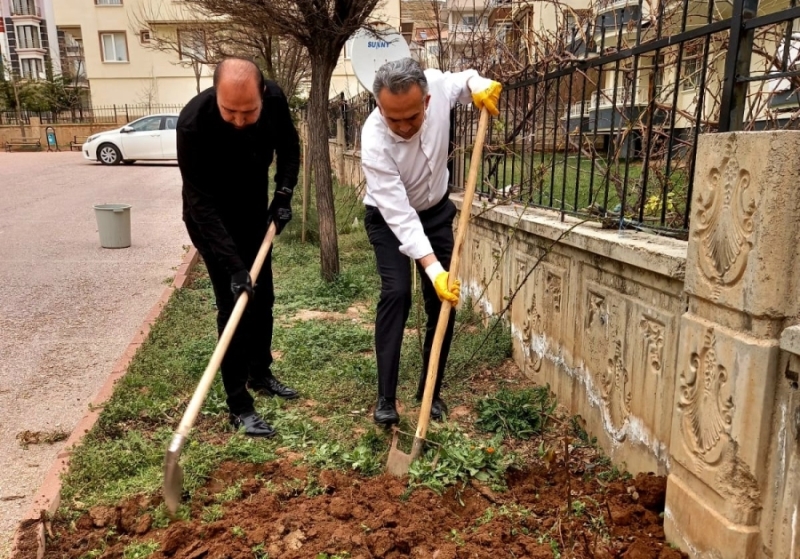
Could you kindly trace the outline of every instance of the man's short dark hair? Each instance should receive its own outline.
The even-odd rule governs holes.
[[[252,67],[254,75],[258,82],[260,91],[263,91],[265,84],[265,80],[262,72],[258,65],[253,60],[249,58],[234,56],[230,57],[227,57],[217,64],[213,76],[213,87],[217,87],[225,71],[226,62],[233,60],[238,60],[248,62]]]

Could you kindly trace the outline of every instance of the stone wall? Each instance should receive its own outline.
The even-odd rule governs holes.
[[[569,219],[562,222],[558,214],[503,205],[486,210],[481,202],[475,203],[462,259],[462,293],[471,297],[487,315],[499,315],[504,309],[514,337],[514,357],[527,376],[543,385],[549,384],[560,402],[585,420],[587,430],[596,437],[615,462],[625,463],[632,472],[649,471],[667,474],[680,317],[685,308],[683,289],[686,242],[656,238],[643,233],[619,233]]]
[[[800,151],[800,131],[704,134],[698,142],[689,242],[664,239],[648,234],[610,231],[547,211],[475,202],[459,273],[463,290],[487,316],[502,315],[513,333],[515,360],[530,378],[550,386],[560,402],[580,417],[612,459],[634,473],[651,471],[668,476],[665,530],[669,540],[697,559],[800,558],[800,325]],[[349,155],[332,142],[332,156],[337,177],[354,185],[356,154]]]

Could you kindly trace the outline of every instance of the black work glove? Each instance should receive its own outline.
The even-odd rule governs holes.
[[[253,300],[254,294],[254,290],[250,275],[247,270],[242,270],[237,272],[231,276],[231,289],[236,299],[244,291],[248,292],[249,300]]]
[[[285,226],[292,218],[292,211],[291,207],[292,195],[292,189],[285,187],[276,189],[275,195],[269,207],[269,223],[276,222],[276,235],[280,233]]]

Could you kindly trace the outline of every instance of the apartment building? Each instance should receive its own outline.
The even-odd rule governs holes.
[[[212,82],[213,68],[203,62],[202,52],[204,48],[201,31],[197,31],[197,23],[190,12],[184,10],[180,3],[157,0],[46,0],[52,2],[55,19],[54,32],[62,49],[62,61],[66,71],[77,73],[77,79],[91,90],[91,101],[94,106],[130,104],[160,104],[183,105],[200,90],[209,87]],[[174,35],[175,41],[156,44],[152,36],[153,29]],[[189,28],[190,32],[181,33],[181,29]]]
[[[60,60],[55,40],[56,32],[52,0],[0,0],[0,67],[8,78],[10,72],[25,79],[46,79],[47,62],[52,63],[54,73],[60,73]]]

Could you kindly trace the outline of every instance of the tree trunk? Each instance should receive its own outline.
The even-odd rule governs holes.
[[[321,56],[312,60],[312,81],[308,114],[309,126],[309,142],[311,159],[317,202],[317,210],[319,222],[321,274],[325,281],[333,281],[340,271],[337,230],[334,203],[331,167],[328,138],[328,94],[332,75],[337,59],[330,61]]]

